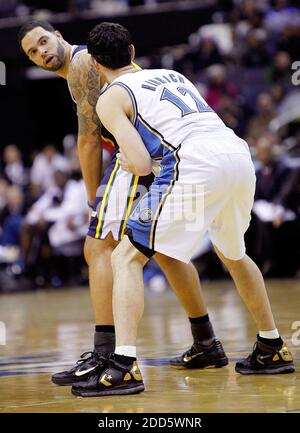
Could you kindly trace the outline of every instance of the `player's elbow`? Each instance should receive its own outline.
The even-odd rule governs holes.
[[[151,172],[151,168],[150,170],[146,169],[148,170],[144,169],[137,169],[139,170],[135,170],[135,174],[138,176],[146,176],[150,174]]]
[[[140,176],[146,176],[150,174],[152,170],[152,164],[151,159],[147,160],[141,160],[136,164],[134,166],[134,174]]]

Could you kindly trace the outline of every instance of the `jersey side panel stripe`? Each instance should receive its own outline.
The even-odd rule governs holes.
[[[137,188],[139,180],[139,176],[133,176],[130,187],[126,205],[122,220],[120,225],[119,236],[118,236],[120,241],[124,236],[124,234],[126,226],[127,221],[131,213],[131,211]]]
[[[180,159],[178,153],[180,149],[180,145],[172,155],[173,159],[173,177],[170,182],[170,183],[162,197],[159,203],[153,219],[151,227],[149,244],[149,248],[155,250],[155,234],[158,221],[160,215],[163,208],[163,206],[167,198],[170,194],[171,193],[176,181],[178,180],[179,174],[179,167]]]
[[[98,221],[98,225],[97,225],[95,238],[97,239],[101,236],[104,223],[105,214],[111,189],[115,179],[116,175],[117,172],[120,166],[119,167],[119,162],[117,159],[116,162],[111,174],[107,185],[105,189],[100,209],[99,214]]]

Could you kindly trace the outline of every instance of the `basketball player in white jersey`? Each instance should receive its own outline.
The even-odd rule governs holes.
[[[99,72],[110,85],[99,99],[96,109],[102,123],[114,136],[120,148],[118,158],[124,169],[139,175],[145,175],[151,172],[153,158],[161,147],[163,151],[160,174],[156,177],[149,191],[141,200],[127,222],[126,235],[112,254],[112,263],[114,280],[113,295],[113,307],[116,332],[116,348],[106,369],[100,368],[85,382],[73,386],[72,391],[74,395],[89,396],[138,393],[144,390],[143,380],[136,361],[136,339],[139,321],[142,315],[144,300],[142,270],[149,258],[159,253],[188,263],[206,231],[209,233],[217,254],[229,271],[244,302],[252,314],[258,329],[257,342],[251,356],[236,364],[236,371],[243,374],[269,374],[294,372],[294,366],[291,354],[283,342],[275,325],[262,276],[256,265],[245,253],[244,234],[249,224],[255,188],[255,174],[247,143],[234,134],[208,105],[191,82],[181,74],[168,70],[136,70],[131,63],[134,53],[129,32],[122,26],[112,23],[102,23],[95,27],[89,35],[87,47]]]
[[[111,253],[123,236],[127,220],[139,195],[146,192],[153,179],[153,175],[142,177],[126,172],[120,167],[119,160],[114,156],[103,176],[101,172],[101,136],[111,141],[115,140],[104,128],[100,131],[100,124],[95,108],[101,89],[106,83],[98,73],[85,46],[72,46],[48,23],[37,21],[30,21],[20,29],[19,38],[22,49],[37,66],[50,71],[67,80],[72,98],[76,104],[78,120],[78,147],[81,166],[89,203],[92,208],[90,226],[85,245],[85,256],[89,266],[89,274],[91,297],[96,325],[93,352],[89,352],[70,370],[52,375],[53,382],[60,385],[67,385],[84,380],[107,354],[114,351],[115,343],[114,325],[112,311],[112,284]],[[203,368],[211,366],[223,367],[228,361],[221,344],[215,337],[202,296],[198,274],[191,263],[185,264],[162,255],[157,255],[156,260],[165,273],[186,311],[190,320],[194,343],[191,349],[192,357],[185,354],[170,361],[173,366],[192,368]]]

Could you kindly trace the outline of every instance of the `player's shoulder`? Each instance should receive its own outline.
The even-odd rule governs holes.
[[[68,74],[68,76],[74,74],[84,74],[82,73],[87,72],[91,69],[94,68],[91,58],[90,54],[86,50],[82,50],[75,55],[70,62]]]
[[[100,92],[102,85],[102,79],[92,61],[90,54],[88,54],[86,50],[84,50],[76,54],[70,63],[67,78],[68,85],[76,100],[80,99],[80,97],[87,94],[83,89],[90,90],[96,90]]]
[[[117,107],[122,108],[126,111],[131,107],[131,100],[129,96],[128,92],[123,86],[115,85],[110,85],[100,96],[96,105],[96,110],[99,116],[104,112],[109,112]]]
[[[104,101],[109,103],[110,101],[114,101],[115,99],[120,101],[123,100],[125,95],[127,95],[127,92],[122,85],[121,87],[120,84],[124,84],[120,81],[118,81],[108,85],[105,90],[101,92],[98,103],[100,103]]]

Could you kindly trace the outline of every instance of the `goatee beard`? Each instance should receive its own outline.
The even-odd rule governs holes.
[[[51,67],[44,67],[44,69],[50,71],[55,72],[62,68],[64,64],[65,58],[65,49],[62,43],[58,40],[57,52],[56,56],[55,56],[57,60],[56,61]]]

